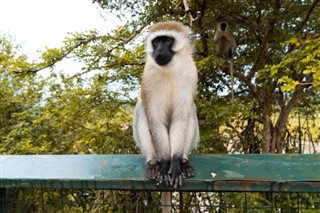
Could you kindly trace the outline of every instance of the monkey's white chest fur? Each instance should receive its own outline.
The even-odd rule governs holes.
[[[192,107],[193,103],[193,99],[195,92],[197,80],[196,74],[196,70],[190,73],[190,67],[186,69],[182,66],[177,69],[175,67],[171,67],[160,69],[153,69],[152,71],[148,70],[148,72],[144,73],[144,79],[142,85],[142,99],[143,103],[147,108],[147,114],[157,114],[159,119],[164,123],[168,124],[173,119],[177,117],[186,116]],[[187,70],[188,72],[183,72]]]

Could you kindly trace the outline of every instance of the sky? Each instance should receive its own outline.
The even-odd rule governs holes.
[[[21,53],[26,54],[30,60],[36,60],[39,56],[39,51],[44,50],[45,46],[52,47],[60,47],[68,32],[81,32],[89,30],[96,29],[101,33],[107,32],[114,28],[122,23],[112,14],[106,14],[97,4],[93,4],[91,0],[0,0],[0,32],[13,37],[17,43],[22,45]],[[59,65],[58,69],[65,69],[71,65],[76,73],[81,67],[74,62],[68,61]]]

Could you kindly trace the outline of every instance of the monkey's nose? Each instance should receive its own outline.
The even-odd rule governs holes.
[[[155,59],[156,63],[161,66],[167,65],[171,60],[171,57],[164,55],[158,55]]]

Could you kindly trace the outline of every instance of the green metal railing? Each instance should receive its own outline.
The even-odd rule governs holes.
[[[145,175],[145,166],[143,157],[139,155],[28,155],[18,156],[0,156],[0,212],[158,212],[160,208],[159,197],[161,191],[172,191],[171,187],[148,180]],[[189,157],[196,170],[196,177],[184,179],[183,186],[173,193],[173,201],[172,206],[174,212],[292,212],[315,212],[320,209],[320,155],[197,155]]]

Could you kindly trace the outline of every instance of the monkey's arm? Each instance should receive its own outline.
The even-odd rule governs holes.
[[[170,185],[174,186],[175,189],[182,185],[183,174],[182,161],[183,150],[185,145],[186,145],[187,125],[188,119],[186,115],[181,115],[184,113],[179,113],[178,119],[174,117],[170,127],[170,134],[171,156],[171,168],[170,175],[171,173]]]
[[[169,177],[168,173],[170,168],[170,148],[169,141],[168,128],[165,122],[164,115],[165,112],[159,111],[159,108],[157,104],[149,105],[146,107],[140,100],[135,108],[134,123],[134,136],[138,146],[142,152],[146,156],[147,164],[147,174],[150,179],[159,179],[160,183],[164,181],[169,185]],[[149,110],[147,112],[146,108]]]
[[[193,103],[191,114],[189,118],[188,125],[188,133],[186,139],[186,143],[183,150],[182,166],[183,170],[183,175],[187,177],[191,177],[195,176],[195,171],[192,165],[188,159],[188,156],[192,150],[196,147],[199,142],[199,127],[198,123],[197,112],[195,104]]]
[[[214,44],[215,43],[219,43],[220,37],[220,35],[219,37],[216,33],[213,39]]]
[[[150,130],[152,141],[154,146],[157,151],[158,159],[160,160],[158,176],[159,182],[161,183],[164,181],[168,186],[170,180],[169,176],[170,162],[171,164],[170,153],[170,145],[169,141],[168,128],[161,118],[161,114],[160,112],[158,113],[149,113],[154,116],[149,116],[148,118],[148,122]]]
[[[133,124],[133,133],[134,139],[137,145],[146,159],[147,165],[147,177],[150,179],[156,179],[158,175],[159,165],[158,159],[152,140],[149,129],[148,122],[144,107],[143,108],[143,104],[140,100],[136,106],[134,111]]]
[[[173,122],[170,128],[170,134],[171,156],[171,179],[170,184],[176,188],[182,185],[182,179],[186,177],[191,177],[195,175],[195,172],[191,164],[188,160],[188,155],[191,151],[197,144],[199,136],[199,132],[195,106],[192,102],[192,106],[187,108],[184,106],[185,109],[180,109],[178,114],[173,118]],[[189,104],[183,104],[187,106]]]

